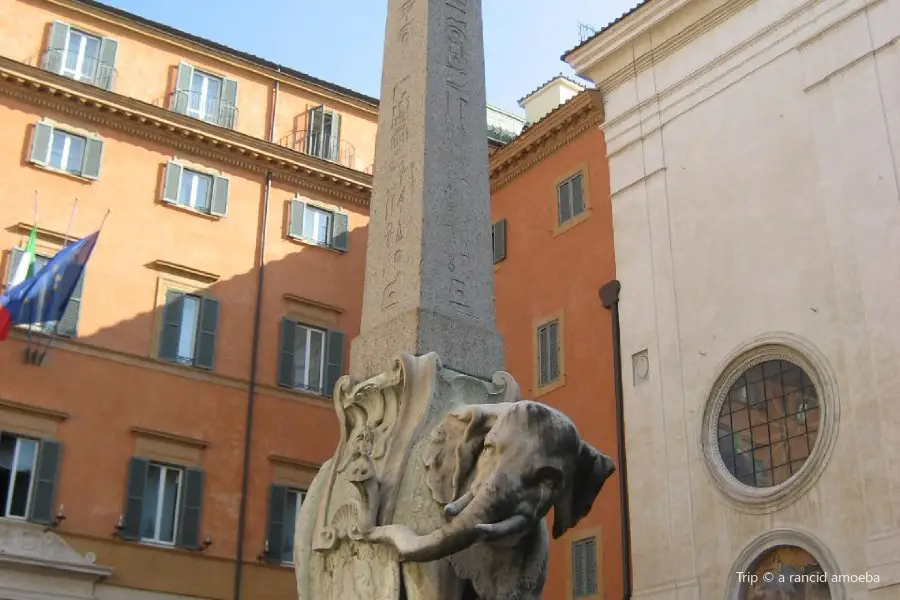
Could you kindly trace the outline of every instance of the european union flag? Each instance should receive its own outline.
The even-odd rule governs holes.
[[[11,326],[23,324],[50,323],[60,321],[99,236],[98,230],[57,253],[41,270],[5,292],[0,298],[0,340],[5,340]]]

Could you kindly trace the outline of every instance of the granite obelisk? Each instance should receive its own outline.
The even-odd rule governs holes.
[[[386,370],[399,351],[414,355],[437,352],[446,368],[486,379],[503,368],[503,344],[495,324],[486,119],[485,83],[481,0],[389,0],[376,148],[374,186],[370,216],[361,333],[351,344],[350,375],[361,380]]]

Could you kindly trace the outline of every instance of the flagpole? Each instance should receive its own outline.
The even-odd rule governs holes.
[[[33,199],[33,228],[37,229],[38,217],[38,190],[35,188]],[[30,351],[30,348],[32,339],[33,325],[29,324],[26,341],[26,357]],[[33,303],[29,307],[32,318],[34,309]]]
[[[62,249],[64,249],[68,246],[71,229],[73,225],[79,200],[79,198],[75,197],[70,215],[70,218],[64,236]],[[40,356],[36,362],[38,365],[42,364],[45,356],[57,334],[59,322],[58,320],[48,336],[47,341]]]

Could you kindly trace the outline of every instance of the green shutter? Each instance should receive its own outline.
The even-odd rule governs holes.
[[[83,288],[86,270],[86,267],[82,272],[60,320],[57,325],[57,334],[64,337],[76,337],[82,299]]]
[[[33,134],[30,157],[31,162],[44,166],[48,164],[51,143],[52,139],[53,127],[45,122],[40,121],[35,124]]]
[[[104,89],[109,90],[113,89],[116,72],[115,69],[118,42],[110,38],[102,37],[99,55],[99,63],[95,77],[95,85]]]
[[[211,195],[210,210],[210,214],[222,217],[227,216],[227,211],[230,185],[228,179],[223,177],[214,176]]]
[[[175,362],[177,359],[178,346],[183,313],[184,294],[180,292],[170,290],[166,292],[166,302],[163,308],[162,329],[160,334],[159,353],[159,359]]]
[[[141,523],[144,494],[148,474],[149,460],[137,457],[131,457],[129,466],[123,511],[124,529],[119,533],[123,539],[136,540],[140,538]]]
[[[279,356],[278,369],[278,385],[289,388],[295,388],[295,368],[294,355],[296,331],[296,323],[289,319],[283,317],[281,331],[281,348]]]
[[[220,101],[218,120],[218,124],[223,127],[233,129],[236,121],[237,106],[238,82],[232,79],[224,78],[222,85],[222,95]]]
[[[337,381],[343,373],[343,366],[345,339],[345,335],[342,331],[329,330],[327,333],[327,341],[325,373],[325,383],[323,393],[327,396],[331,396]]]
[[[548,365],[547,369],[549,377],[547,382],[554,381],[559,378],[560,373],[559,356],[560,352],[558,334],[558,322],[555,321],[547,325],[548,353]]]
[[[197,349],[195,355],[194,365],[198,367],[211,370],[214,366],[216,340],[219,317],[219,302],[213,298],[203,297],[200,304],[200,313],[198,321]]]
[[[204,480],[204,473],[202,469],[194,468],[186,468],[183,474],[184,480],[177,539],[176,543],[178,547],[189,549],[196,549],[200,547],[201,537],[202,511]]]
[[[337,250],[344,252],[349,251],[349,229],[348,216],[346,213],[334,212],[332,218],[332,247]]]
[[[175,89],[173,95],[171,107],[174,111],[182,114],[186,114],[190,103],[191,85],[194,70],[192,66],[182,61],[178,66],[176,76]]]
[[[290,205],[290,211],[288,227],[288,235],[293,238],[302,240],[304,214],[306,207],[306,203],[296,198],[291,200]]]
[[[57,74],[61,72],[62,68],[65,63],[65,59],[64,55],[69,35],[70,26],[65,23],[58,21],[53,21],[50,26],[49,38],[49,44],[44,56],[43,65],[44,69]]]
[[[323,141],[324,132],[324,106],[319,106],[309,110],[307,121],[308,130],[307,135],[306,153],[315,156],[323,156],[324,140]]]
[[[573,216],[581,214],[585,210],[584,200],[583,179],[583,175],[579,174],[571,180],[572,196],[572,210]]]
[[[506,258],[506,229],[507,223],[506,219],[501,219],[492,225],[493,259],[494,264]]]
[[[571,180],[567,180],[558,186],[558,222],[561,226],[563,224],[572,218],[571,187]]]
[[[21,259],[23,258],[24,252],[21,248],[12,248],[10,252],[10,256],[5,283],[7,287],[8,287]]]
[[[166,165],[164,181],[162,198],[164,202],[170,203],[174,204],[178,202],[178,198],[180,191],[183,167],[179,164],[170,160]]]
[[[538,359],[539,385],[545,385],[550,381],[549,370],[549,330],[547,324],[538,329]]]
[[[596,538],[592,537],[584,541],[584,576],[585,582],[584,587],[586,596],[591,596],[597,594],[598,589],[597,582],[597,568],[596,545]]]
[[[95,180],[99,178],[101,164],[103,152],[103,141],[99,139],[98,138],[86,138],[86,144],[83,157],[83,161],[81,175],[86,178]]]
[[[53,521],[57,486],[60,467],[61,451],[61,445],[58,441],[46,440],[41,440],[37,460],[32,498],[29,513],[29,520],[38,523],[48,525]]]
[[[283,561],[282,552],[282,543],[284,532],[284,516],[288,487],[272,484],[270,489],[267,529],[267,533],[268,551],[265,556],[266,561],[279,563]]]
[[[338,163],[340,159],[340,151],[339,147],[340,135],[340,115],[334,111],[330,111],[332,122],[331,128],[329,132],[330,134],[325,141],[328,152],[325,156],[327,159]]]

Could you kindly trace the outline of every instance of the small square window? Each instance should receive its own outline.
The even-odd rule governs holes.
[[[537,332],[538,352],[538,381],[540,388],[556,382],[560,377],[560,354],[559,331],[559,320],[554,320],[539,327]]]
[[[35,473],[39,444],[37,440],[1,433],[0,438],[0,510],[0,516],[19,519],[27,518],[35,481]]]
[[[563,225],[585,212],[585,204],[583,182],[583,173],[579,173],[561,182],[557,187],[558,219],[558,224]]]
[[[311,205],[307,205],[304,212],[302,230],[302,237],[318,244],[326,246],[330,244],[331,225],[332,213]]]
[[[77,80],[93,83],[97,75],[100,59],[101,38],[75,29],[70,29],[62,62],[61,74]]]
[[[210,205],[213,183],[213,176],[185,168],[182,175],[178,197],[177,204],[196,210],[208,213],[210,210]]]
[[[144,489],[141,518],[140,533],[141,540],[157,543],[174,545],[178,532],[179,510],[182,498],[183,469],[154,463],[149,464]]]
[[[74,174],[80,175],[82,170],[86,143],[86,138],[63,131],[54,128],[52,133],[48,165],[54,168]]]
[[[324,386],[324,376],[326,331],[297,324],[294,340],[294,388],[320,393]]]
[[[214,122],[218,120],[220,111],[223,81],[221,77],[214,76],[194,69],[191,79],[187,111],[188,115],[205,121]]]

